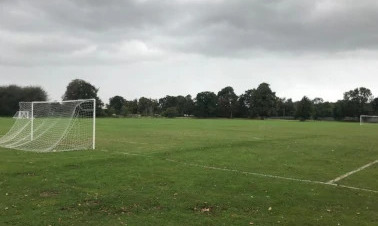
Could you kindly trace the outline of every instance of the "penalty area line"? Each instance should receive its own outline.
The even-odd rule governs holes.
[[[327,184],[334,184],[339,181],[349,176],[365,169],[377,163],[378,163],[378,160],[376,160],[374,161],[369,163],[357,169],[344,174],[334,179],[327,182]]]
[[[258,173],[243,171],[238,170],[234,169],[223,168],[211,166],[199,165],[200,164],[187,163],[171,159],[166,159],[164,160],[180,164],[194,167],[198,167],[206,169],[216,170],[220,171],[233,172],[248,175],[252,175],[256,176],[263,177],[278,179],[293,181],[306,183],[313,184],[317,184],[336,187],[344,188],[352,190],[364,191],[367,192],[378,193],[378,191],[369,189],[355,187],[343,185],[340,185],[326,182],[310,180],[305,179],[301,179],[286,177],[267,174]]]

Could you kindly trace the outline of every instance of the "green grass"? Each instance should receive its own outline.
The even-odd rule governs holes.
[[[190,225],[251,225],[300,225],[378,225],[378,193],[334,186],[271,178],[239,173],[241,171],[316,181],[326,182],[378,159],[378,125],[360,126],[356,123],[239,120],[147,119],[97,119],[97,149],[93,151],[62,152],[41,154],[0,148],[0,225]],[[378,191],[378,164],[338,181],[342,185],[363,188]],[[12,119],[0,118],[0,134],[4,134],[12,124]],[[199,167],[208,166],[238,170],[233,172]]]

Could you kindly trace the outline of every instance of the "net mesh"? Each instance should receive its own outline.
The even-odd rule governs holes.
[[[367,123],[378,123],[378,116],[364,115],[363,114],[360,118],[360,123],[361,125]]]
[[[44,152],[78,150],[89,149],[94,147],[94,140],[95,100],[76,100],[74,101],[52,102],[21,102],[19,111],[14,116],[15,120],[14,124],[8,132],[4,136],[0,138],[0,146],[2,147],[28,151]]]

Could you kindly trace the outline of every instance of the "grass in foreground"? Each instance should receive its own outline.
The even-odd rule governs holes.
[[[263,177],[199,167],[197,165],[274,175],[292,178],[326,182],[352,170],[378,159],[378,125],[359,126],[355,123],[267,121],[238,120],[144,119],[98,119],[97,151],[64,152],[41,154],[4,149],[0,149],[0,224],[21,225],[178,225],[253,225],[374,225],[378,224],[378,193],[331,186]],[[338,182],[342,185],[378,190],[377,164]],[[11,125],[13,119],[1,118],[0,123],[0,133],[4,133]]]

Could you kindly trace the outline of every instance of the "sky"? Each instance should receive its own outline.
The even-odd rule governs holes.
[[[107,102],[110,97],[120,95],[127,99],[143,97],[160,98],[166,95],[194,95],[203,91],[217,92],[227,86],[232,86],[239,95],[263,82],[269,83],[278,96],[299,100],[305,95],[311,98],[320,97],[329,101],[342,100],[344,92],[362,86],[369,88],[378,97],[378,1],[374,0],[234,0],[106,0],[36,0],[30,1],[0,0],[0,86],[14,84],[23,86],[34,85],[43,87],[48,93],[50,100],[60,100],[69,82],[75,78],[83,79],[98,87],[100,98]]]

